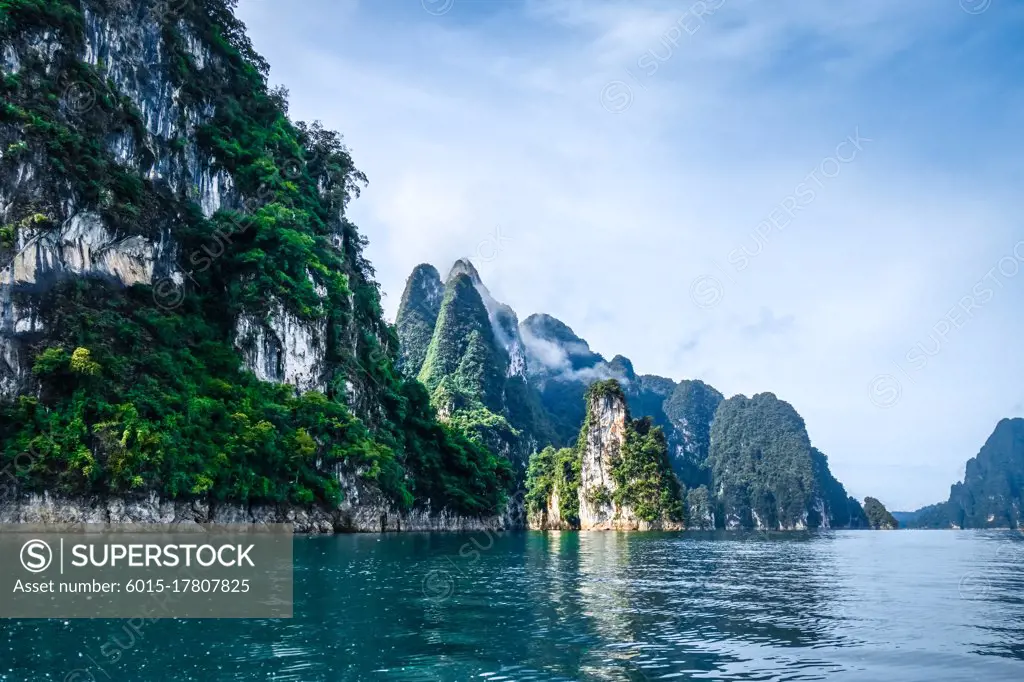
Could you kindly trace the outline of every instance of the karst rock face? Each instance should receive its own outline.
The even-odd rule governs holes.
[[[686,526],[695,530],[730,529],[804,530],[815,528],[863,528],[869,525],[859,502],[851,497],[831,473],[826,455],[812,446],[801,418],[793,407],[771,394],[726,397],[702,380],[676,380],[635,372],[633,361],[619,354],[607,360],[563,322],[544,313],[530,315],[517,325],[513,309],[495,300],[471,261],[457,260],[443,284],[436,267],[417,265],[408,281],[397,321],[406,373],[419,373],[440,413],[453,422],[470,422],[482,441],[514,462],[521,477],[536,462],[534,493],[528,492],[531,527],[600,529]],[[636,456],[645,446],[650,454],[665,449],[672,475],[632,483],[618,468],[625,450]],[[661,488],[671,503],[637,502],[645,485]],[[661,461],[650,460],[650,472],[661,472]],[[592,393],[592,387],[607,383],[609,391]],[[646,423],[630,415],[650,418]]]
[[[421,385],[396,373],[398,337],[382,316],[378,286],[363,252],[365,240],[347,216],[347,205],[366,181],[335,132],[289,119],[285,92],[267,86],[268,64],[255,52],[229,0],[10,0],[0,13],[0,471],[24,453],[11,487],[0,488],[0,518],[210,519],[240,508],[250,518],[313,518],[308,527],[350,529],[472,527],[505,523],[506,466],[456,428],[440,424]],[[440,292],[436,274],[425,270],[419,280],[425,325],[438,313]]]
[[[621,456],[625,444],[627,411],[625,401],[617,396],[609,394],[592,396],[589,406],[590,419],[586,432],[586,438],[581,451],[581,470],[579,494],[580,504],[580,526],[581,530],[612,529],[632,522],[630,510],[618,508],[611,498],[617,488],[611,469],[614,461]]]
[[[228,55],[212,47],[204,19],[184,11],[189,2],[86,0],[56,0],[37,16],[27,3],[12,9],[3,50],[3,76],[19,84],[0,130],[0,142],[6,151],[0,164],[0,221],[8,230],[0,246],[0,397],[9,399],[32,390],[32,345],[59,334],[47,309],[47,294],[68,279],[99,279],[115,287],[154,285],[158,305],[177,307],[196,270],[204,269],[227,249],[231,236],[226,230],[196,247],[186,244],[189,210],[208,220],[221,210],[251,210],[267,201],[251,183],[240,180],[206,140],[208,127],[217,125],[222,113],[215,98],[191,92],[200,80],[230,73],[236,66]],[[325,390],[332,368],[326,352],[328,328],[325,316],[305,315],[285,296],[266,292],[263,305],[237,307],[230,321],[233,341],[248,368],[263,380],[291,384],[299,390]],[[37,77],[51,78],[59,98],[51,121],[40,122],[32,104],[41,95]],[[303,273],[323,309],[344,302],[330,299],[321,274],[312,266]],[[82,135],[66,142],[74,169],[39,142],[44,135],[69,136]],[[345,239],[340,203],[325,235],[341,244]],[[328,173],[318,178],[326,196],[337,189]],[[182,67],[198,75],[195,83],[189,83]],[[352,341],[350,328],[343,335]]]
[[[617,468],[627,466],[624,460],[630,456],[627,452],[627,442],[635,426],[631,422],[624,393],[612,390],[603,391],[591,390],[588,399],[588,420],[583,441],[580,445],[579,525],[581,530],[681,530],[684,526],[681,519],[673,519],[664,512],[650,518],[642,518],[632,503],[619,495],[622,475],[616,473]],[[667,452],[663,451],[665,478],[673,477],[667,466]]]
[[[437,269],[428,264],[421,264],[414,269],[407,281],[400,304],[396,324],[401,348],[400,369],[410,376],[416,376],[422,367],[440,311],[444,292],[444,287]]]
[[[825,528],[863,527],[864,517],[860,504],[846,494],[845,488],[830,473],[826,456],[811,445],[803,420],[791,405],[770,393],[762,393],[749,398],[739,395],[720,402],[712,425],[708,460],[715,493],[721,507],[726,528],[755,528],[763,530],[801,530]]]
[[[966,462],[964,480],[951,486],[950,494],[947,501],[921,509],[911,514],[904,514],[910,527],[975,529],[980,528],[1024,528],[1024,418],[1000,420],[976,456]]]

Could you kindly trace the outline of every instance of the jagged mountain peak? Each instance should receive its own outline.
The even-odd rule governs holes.
[[[686,481],[710,484],[709,471],[703,466],[707,459],[710,446],[710,430],[716,412],[724,397],[719,391],[699,380],[683,380],[677,384],[661,405],[667,419],[674,429],[673,448],[670,453],[675,471]]]
[[[444,286],[435,267],[428,264],[421,264],[416,266],[408,279],[404,290],[396,319],[396,324],[400,346],[399,368],[408,376],[415,376],[422,366],[436,323],[444,293]]]
[[[996,437],[1010,433],[1018,433],[1024,430],[1024,418],[1016,417],[1018,418],[1003,418],[998,422],[994,431],[990,438]]]
[[[446,281],[450,281],[455,277],[461,274],[468,276],[473,283],[477,285],[482,284],[482,280],[476,268],[469,258],[461,258],[456,260],[449,272]]]
[[[445,282],[450,283],[460,277],[466,277],[476,289],[487,311],[497,345],[508,357],[508,375],[525,377],[527,372],[527,361],[519,331],[519,323],[517,315],[511,307],[497,300],[483,283],[478,271],[469,259],[461,258],[454,263]]]
[[[862,508],[830,473],[826,456],[812,447],[803,420],[794,407],[771,392],[735,396],[727,401],[718,390],[700,380],[675,381],[655,375],[638,375],[630,358],[617,354],[607,361],[568,325],[550,314],[534,313],[517,324],[513,309],[494,300],[469,260],[459,260],[452,269],[445,286],[445,297],[434,338],[448,338],[453,348],[472,333],[483,340],[485,310],[495,350],[508,349],[507,339],[517,339],[526,355],[526,381],[504,381],[504,401],[490,402],[517,429],[532,436],[534,444],[564,447],[578,441],[582,426],[588,423],[586,409],[596,390],[619,397],[623,414],[638,416],[648,430],[655,425],[668,464],[687,488],[687,505],[695,510],[697,527],[708,528],[724,524],[777,528],[865,527]],[[456,288],[476,302],[461,314],[471,317],[475,333],[467,327],[447,330],[450,298]],[[460,350],[446,371],[450,375],[486,365],[487,353]],[[459,386],[465,383],[443,373],[419,376],[431,386]],[[423,371],[439,367],[428,360]],[[494,390],[502,383],[495,378]]]
[[[507,359],[496,342],[486,306],[476,286],[468,274],[458,273],[447,281],[431,340],[427,349],[418,377],[432,392],[448,378],[452,378],[457,387],[492,410],[500,411],[503,390],[502,383],[506,375]]]
[[[419,263],[413,270],[407,281],[424,281],[437,282],[442,284],[439,272],[436,267],[428,263]]]
[[[554,317],[546,314],[533,314],[524,320],[518,327],[525,346],[531,376],[541,379],[553,376],[564,376],[568,378],[577,378],[574,373],[592,368],[605,362],[603,356],[593,351],[585,340],[581,338],[566,324]],[[600,376],[594,375],[589,379],[611,378],[610,374]]]
[[[536,336],[552,340],[560,340],[586,343],[566,324],[554,316],[544,313],[537,313],[529,315],[520,325]]]
[[[618,378],[627,383],[631,383],[635,381],[637,377],[634,370],[632,362],[624,356],[616,354],[608,364],[609,368],[613,374],[619,375]]]
[[[1024,526],[1024,447],[1024,418],[1005,418],[1000,420],[976,456],[966,462],[964,481],[952,485],[948,501],[919,511],[914,524],[927,527],[991,528],[1019,528]]]

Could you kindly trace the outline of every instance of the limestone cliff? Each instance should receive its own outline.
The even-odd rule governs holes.
[[[739,395],[724,401],[719,406],[711,429],[709,462],[715,494],[726,528],[755,528],[765,530],[804,530],[820,528],[858,527],[864,515],[859,503],[847,495],[845,489],[831,474],[825,455],[811,446],[803,420],[791,405],[770,393],[762,393],[750,398]]]
[[[904,515],[908,527],[973,529],[980,528],[1003,528],[1024,529],[1024,418],[1002,419],[974,458],[967,460],[963,482],[952,484],[948,500]]]
[[[670,468],[664,434],[648,418],[632,420],[620,385],[614,379],[592,385],[586,396],[587,416],[575,448],[571,450],[546,451],[531,468],[529,499],[531,503],[531,527],[541,529],[572,527],[581,530],[680,530],[684,528],[684,514],[680,486]],[[575,494],[575,504],[567,505],[565,498]]]
[[[511,477],[509,463],[467,438],[457,425],[439,423],[422,386],[397,374],[398,335],[382,318],[379,289],[363,250],[366,241],[347,217],[347,206],[366,182],[336,132],[288,118],[286,91],[267,87],[268,65],[254,50],[233,10],[236,0],[4,0],[0,5],[0,468],[8,518],[34,518],[39,508],[120,518],[119,509],[205,508],[273,509],[280,515],[324,508],[339,528],[360,528],[363,516],[491,519],[503,513]]]
[[[408,278],[401,300],[396,320],[396,324],[401,350],[399,367],[406,375],[415,377],[422,367],[438,318],[444,293],[444,287],[438,272],[434,267],[428,264],[421,264],[416,267]]]
[[[522,482],[530,456],[537,450],[538,444],[550,442],[547,424],[536,393],[526,380],[526,362],[515,313],[507,306],[494,299],[470,261],[462,259],[454,263],[442,287],[436,269],[428,265],[418,266],[408,280],[397,318],[404,373],[415,374],[431,393],[431,400],[444,420],[466,431],[474,440],[512,463],[517,482]]]

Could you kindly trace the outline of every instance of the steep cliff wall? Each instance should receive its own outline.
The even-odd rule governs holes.
[[[910,516],[906,526],[923,528],[1007,528],[1024,529],[1024,418],[1002,419],[974,458],[967,460],[964,481],[952,484],[948,501],[920,509]]]
[[[684,528],[684,508],[679,484],[670,468],[664,434],[647,419],[631,420],[623,391],[615,380],[595,383],[588,391],[586,398],[586,418],[575,448],[556,451],[549,447],[531,463],[527,499],[530,509],[530,527],[537,529],[574,528],[581,530],[680,530]]]
[[[683,524],[679,485],[669,466],[664,435],[644,419],[631,422],[624,394],[615,381],[593,384],[587,395],[587,420],[581,436],[581,468],[579,492],[579,517],[581,530],[682,530]]]
[[[455,262],[443,286],[436,269],[428,265],[418,265],[408,280],[396,320],[400,338],[404,372],[417,375],[431,393],[431,400],[444,420],[468,433],[476,441],[512,463],[516,482],[522,484],[530,456],[542,445],[553,441],[535,390],[525,380],[526,363],[515,313],[508,307],[495,300],[482,282],[472,263],[465,259]]]
[[[525,525],[521,501],[512,498],[501,514],[468,516],[445,509],[437,511],[428,508],[399,509],[374,486],[366,484],[357,477],[341,475],[340,481],[344,495],[339,505],[306,505],[257,503],[213,502],[206,499],[169,499],[152,492],[143,496],[92,495],[72,496],[41,492],[16,496],[0,494],[0,523],[55,524],[91,523],[234,524],[292,524],[295,532],[308,534],[398,532],[455,532],[522,529]]]
[[[612,475],[612,467],[622,458],[626,437],[627,408],[624,400],[610,392],[594,394],[590,397],[588,407],[588,420],[585,430],[581,435],[584,439],[580,449],[581,469],[579,493],[580,506],[579,513],[581,530],[602,529],[618,529],[620,523],[629,526],[636,523],[632,509],[615,504],[612,497],[618,487]]]
[[[379,291],[363,253],[364,239],[346,216],[347,205],[365,181],[335,132],[288,119],[286,93],[267,89],[268,65],[256,54],[232,12],[233,0],[6,0],[0,7],[2,66],[0,121],[0,468],[11,480],[6,499],[21,516],[56,499],[106,510],[163,500],[215,510],[208,500],[227,500],[248,510],[357,507],[350,480],[377,491],[396,514],[434,513],[487,518],[502,510],[511,478],[509,464],[470,440],[456,426],[438,424],[423,387],[398,376],[396,332],[382,320]]]
[[[846,495],[845,489],[830,473],[825,455],[811,446],[803,420],[793,407],[769,392],[749,398],[739,395],[722,402],[717,411],[711,430],[709,461],[716,496],[726,528],[755,528],[765,530],[802,530],[825,528],[861,527],[864,515],[859,503]]]

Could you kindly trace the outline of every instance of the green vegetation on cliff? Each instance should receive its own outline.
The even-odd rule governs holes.
[[[498,352],[486,308],[472,281],[467,275],[458,274],[447,284],[437,321],[419,376],[420,381],[432,392],[445,381],[451,390],[479,402],[490,410],[496,412],[501,410],[503,382],[505,377],[507,362]]]
[[[423,357],[417,378],[431,391],[432,402],[445,419],[471,435],[475,441],[508,459],[514,466],[517,483],[522,484],[530,454],[541,446],[554,442],[550,426],[537,394],[522,375],[521,349],[516,341],[518,325],[513,311],[494,300],[480,282],[478,273],[469,261],[459,260],[453,267],[442,290],[432,266],[418,266],[408,281],[398,316],[403,355],[408,358],[405,372],[409,371],[419,354]],[[424,333],[432,315],[434,300],[438,307],[428,343],[424,344]]]
[[[832,474],[829,468],[827,456],[812,446],[811,453],[817,489],[828,515],[827,521],[829,526],[845,528],[869,528],[868,520],[859,501],[848,494],[844,486]],[[809,514],[809,524],[814,525],[823,525],[819,510],[813,508]]]
[[[100,0],[1,0],[0,35],[19,52],[20,70],[3,78],[0,143],[18,153],[4,154],[0,174],[15,174],[19,163],[31,163],[44,182],[36,197],[15,196],[0,255],[10,259],[25,217],[40,214],[46,227],[71,198],[78,210],[94,211],[121,237],[173,238],[187,279],[170,306],[163,291],[139,284],[127,289],[102,279],[70,278],[42,292],[13,290],[18,306],[33,309],[45,333],[23,341],[36,390],[0,407],[0,450],[5,463],[28,451],[30,466],[18,466],[22,487],[74,494],[143,493],[152,489],[171,497],[206,496],[219,500],[335,503],[339,496],[334,467],[343,466],[374,482],[402,508],[424,501],[474,515],[500,510],[510,479],[508,464],[452,426],[437,423],[425,390],[396,374],[398,336],[382,320],[378,288],[363,254],[365,240],[343,214],[364,180],[336,133],[289,120],[283,94],[267,89],[268,65],[255,53],[229,0],[188,0],[166,3],[141,2],[131,10]],[[163,73],[180,93],[181,117],[209,108],[213,116],[195,128],[193,139],[166,140],[144,130],[133,93],[120,92],[99,65],[85,64],[85,10],[117,26],[153,25],[165,62],[148,66]],[[234,342],[234,321],[242,314],[261,320],[277,314],[276,305],[300,323],[323,322],[324,390],[297,396],[294,388],[260,381],[244,369]],[[171,150],[181,165],[191,144],[231,176],[244,205],[204,217],[189,186],[179,190],[151,178],[154,158]],[[132,164],[119,163],[105,141],[118,135],[129,135],[139,156]],[[55,32],[51,57],[27,47],[44,30]],[[70,84],[94,95],[96,103],[85,108],[67,100]],[[187,46],[186,31],[210,52],[202,66]]]
[[[720,392],[700,380],[685,380],[680,382],[664,402],[662,408],[669,422],[674,426],[676,446],[671,454],[673,468],[683,481],[692,487],[710,484],[710,470],[707,465],[711,436],[711,425],[717,410],[724,398]]]
[[[631,507],[639,520],[650,521],[665,518],[681,522],[684,517],[684,492],[670,467],[664,433],[647,417],[631,420],[626,409],[622,447],[609,460],[609,472],[615,484],[614,489],[591,491],[595,503],[613,503],[619,507]],[[606,380],[592,383],[585,395],[585,420],[573,448],[556,449],[549,447],[531,457],[526,483],[528,510],[532,515],[542,513],[557,492],[561,522],[574,527],[579,524],[579,495],[582,461],[591,429],[600,428],[598,417],[592,411],[601,400],[606,398],[625,407],[625,393],[617,380]]]
[[[559,449],[549,446],[530,458],[526,481],[526,493],[527,511],[532,515],[540,514],[545,511],[553,495],[557,495],[559,518],[570,527],[577,527],[579,523],[580,456],[576,448],[563,448]]]
[[[631,420],[624,390],[616,379],[595,382],[588,388],[585,400],[587,415],[576,446],[578,451],[587,446],[588,430],[600,427],[593,410],[600,400],[606,398],[621,403],[626,410],[623,445],[610,461],[610,474],[616,486],[610,494],[611,500],[619,507],[630,506],[640,520],[649,521],[665,518],[681,522],[684,516],[683,493],[678,480],[671,470],[664,433],[660,427],[654,426],[650,416]]]
[[[803,420],[792,406],[768,392],[749,398],[737,396],[720,403],[711,430],[711,446],[708,460],[715,486],[722,491],[720,500],[727,524],[734,523],[744,527],[789,528],[851,525],[851,519],[859,517],[859,505],[851,502],[845,491],[829,472],[826,457],[810,445]]]
[[[863,508],[865,514],[870,528],[877,530],[889,530],[896,529],[900,526],[897,521],[881,502],[875,498],[871,497],[866,497],[864,501]]]
[[[589,383],[602,376],[594,369],[605,360],[596,353],[563,322],[547,314],[534,314],[526,318],[519,326],[526,347],[527,375],[532,385],[536,387],[540,402],[547,416],[556,444],[564,446],[573,444],[586,414],[585,396]]]
[[[653,425],[649,416],[627,422],[626,437],[618,460],[613,460],[611,468],[612,476],[617,486],[611,497],[618,506],[630,506],[641,520],[654,521],[662,517],[679,522],[684,520],[683,492],[677,478],[673,473],[669,462],[665,437],[661,428]]]
[[[759,394],[750,399],[738,396],[723,402],[713,423],[709,459],[715,482],[723,492],[722,502],[728,514],[746,528],[760,524],[769,528],[792,527],[801,521],[809,508],[814,482],[810,446],[802,420],[792,407],[769,394]]]
[[[432,265],[422,264],[416,267],[408,279],[403,294],[396,319],[396,327],[400,345],[400,368],[406,375],[414,377],[418,375],[423,365],[434,331],[440,311],[443,294],[443,286],[438,271]]]

